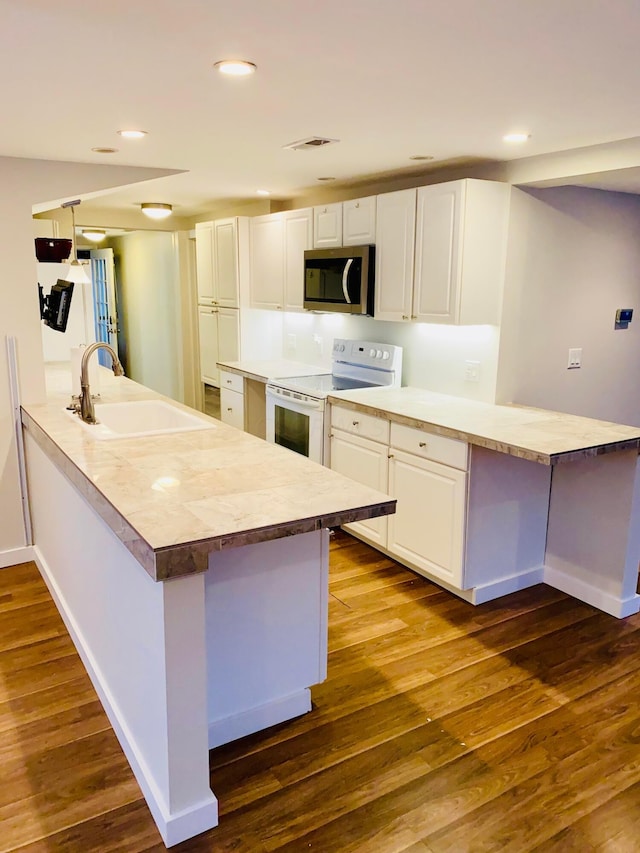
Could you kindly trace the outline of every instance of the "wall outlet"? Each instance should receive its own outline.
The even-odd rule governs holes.
[[[323,337],[318,334],[313,334],[313,341],[316,346],[316,351],[318,355],[322,356],[323,352]]]
[[[582,348],[570,348],[568,352],[568,361],[567,368],[570,369],[581,368]]]
[[[291,333],[287,335],[287,350],[291,353],[295,353],[297,348],[297,342],[296,335]]]
[[[465,366],[465,372],[464,377],[465,381],[472,382],[479,382],[480,376],[480,371],[481,363],[478,361],[468,360],[464,362]]]

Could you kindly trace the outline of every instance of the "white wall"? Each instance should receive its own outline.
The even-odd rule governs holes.
[[[499,338],[499,329],[493,326],[453,326],[430,324],[385,322],[366,317],[352,317],[339,314],[288,313],[283,315],[283,356],[315,364],[330,366],[332,341],[336,337],[345,337],[403,346],[403,384],[492,403],[495,397]],[[480,362],[480,376],[478,382],[465,381],[465,364],[467,360]],[[291,334],[295,337],[295,348],[292,344]],[[321,339],[321,343],[314,341],[315,335]]]
[[[499,403],[509,401],[640,426],[640,245],[640,197],[575,187],[538,190],[513,189],[497,393]],[[613,329],[616,308],[635,308],[634,320],[625,331]],[[583,368],[567,370],[568,348],[583,348]]]
[[[179,265],[174,233],[168,232],[136,231],[110,241],[115,253],[119,294],[121,299],[119,320],[126,341],[127,353],[127,375],[132,379],[156,391],[179,401],[183,401],[181,310]]]

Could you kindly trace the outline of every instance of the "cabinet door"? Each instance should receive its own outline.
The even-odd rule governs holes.
[[[304,271],[304,250],[312,248],[313,241],[313,208],[308,208],[282,213],[284,234],[284,295],[285,311],[303,311]]]
[[[332,429],[331,438],[331,468],[361,484],[385,493],[388,485],[388,446],[337,430]],[[387,539],[387,517],[378,517],[345,525],[345,529],[352,531],[385,548]]]
[[[239,310],[231,308],[219,308],[218,313],[218,361],[237,361],[239,358],[239,347],[240,333]]]
[[[218,220],[213,223],[213,259],[214,297],[220,306],[232,308],[237,308],[239,303],[238,280],[238,260],[237,227],[235,217],[230,219]]]
[[[462,247],[461,228],[465,189],[465,181],[456,181],[419,188],[417,198],[416,252],[414,287],[413,318],[423,322],[457,323],[459,316],[461,277],[461,251]]]
[[[392,449],[389,462],[389,491],[397,500],[396,515],[389,516],[387,548],[389,552],[419,571],[423,570],[459,588],[463,587],[463,569],[466,480],[465,472]]]
[[[198,302],[202,304],[214,304],[215,296],[213,270],[213,222],[197,223],[195,227],[196,237],[196,267]]]
[[[412,297],[415,235],[416,199],[416,189],[409,189],[377,196],[376,225],[376,255],[375,318],[383,320],[410,321]]]
[[[343,237],[342,242],[343,246],[374,244],[376,237],[375,231],[376,217],[376,196],[343,202]]]
[[[244,429],[244,397],[241,393],[222,387],[220,391],[220,417],[222,422],[240,429]]]
[[[199,330],[200,360],[201,378],[204,383],[218,387],[219,382],[219,372],[216,364],[219,359],[218,332],[218,309],[200,306],[198,310]]]
[[[250,277],[251,307],[258,308],[282,309],[284,304],[284,270],[283,247],[283,220],[281,214],[271,214],[252,218],[250,222]]]
[[[320,206],[314,208],[314,227],[313,242],[314,248],[319,248],[340,247],[342,244],[342,203],[336,203]]]

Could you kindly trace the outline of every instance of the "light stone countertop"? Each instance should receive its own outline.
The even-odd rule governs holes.
[[[92,438],[64,409],[70,400],[71,380],[69,365],[47,367],[47,403],[22,406],[22,425],[53,462],[75,486],[156,581],[207,570],[209,552],[316,530],[394,512],[396,502],[384,494],[360,485],[304,457],[196,412],[212,429],[101,441]],[[101,403],[166,398],[104,368],[100,370]]]
[[[217,362],[218,368],[242,375],[248,378],[267,383],[269,380],[302,376],[313,376],[331,373],[331,367],[316,367],[302,362],[285,360],[269,360],[265,361],[255,360],[249,360]]]
[[[551,411],[514,405],[495,405],[473,401],[411,387],[396,389],[363,389],[331,393],[329,402],[349,407],[361,412],[381,417],[386,416],[392,421],[427,430],[441,435],[463,440],[475,445],[548,465],[628,449],[640,449],[640,427],[628,426]]]

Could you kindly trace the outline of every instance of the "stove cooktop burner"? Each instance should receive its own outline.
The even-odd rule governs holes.
[[[335,376],[331,374],[319,374],[321,375],[309,376],[289,377],[285,379],[273,380],[270,384],[307,394],[323,397],[333,391],[348,390],[359,388],[371,387],[372,383],[351,378]]]

